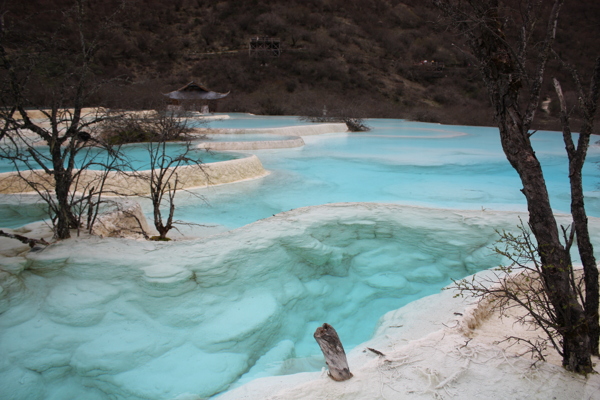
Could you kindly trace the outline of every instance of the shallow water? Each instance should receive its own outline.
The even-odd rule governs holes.
[[[210,128],[221,129],[243,129],[266,128],[279,128],[283,127],[304,125],[309,124],[305,121],[301,121],[297,117],[283,116],[271,116],[267,117],[263,116],[240,113],[227,114],[230,118],[209,121],[208,125]],[[191,127],[206,127],[205,123],[201,122],[196,124],[192,121],[190,124]]]
[[[248,133],[246,134],[212,134],[206,135],[206,139],[199,140],[203,142],[207,141],[208,142],[212,141],[221,142],[237,142],[260,141],[274,141],[295,139],[295,136],[287,136],[272,134]]]

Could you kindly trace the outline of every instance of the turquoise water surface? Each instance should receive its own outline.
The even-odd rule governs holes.
[[[365,122],[373,128],[367,133],[339,133],[303,137],[306,145],[302,148],[244,151],[257,155],[271,175],[261,179],[198,190],[209,201],[206,206],[198,207],[194,200],[182,198],[178,208],[179,215],[186,220],[235,228],[272,215],[300,207],[340,202],[385,202],[443,208],[472,209],[527,210],[519,178],[506,159],[501,147],[497,128],[487,127],[452,126],[389,119],[370,119]],[[539,131],[532,138],[536,153],[542,163],[553,207],[558,212],[569,212],[570,202],[567,161],[561,133]],[[590,148],[584,171],[584,185],[588,213],[592,216],[600,216],[600,168],[600,146],[594,144]],[[243,121],[245,128],[260,128],[273,123],[294,125],[299,121],[294,117],[239,117],[217,122],[233,126]]]

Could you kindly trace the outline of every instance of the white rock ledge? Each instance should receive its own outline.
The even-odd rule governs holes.
[[[293,126],[274,128],[241,129],[235,129],[227,130],[227,133],[236,133],[245,134],[243,133],[254,134],[258,133],[295,136],[305,136],[318,135],[330,133],[336,133],[349,132],[346,123],[324,123],[322,124],[314,124],[297,126]]]
[[[185,189],[232,183],[245,180],[260,178],[268,174],[257,156],[253,155],[244,158],[213,163],[185,166],[179,167],[177,172],[180,188]],[[149,193],[150,186],[148,180],[150,176],[150,171],[141,171],[136,173],[126,172],[117,173],[111,171],[104,186],[107,193],[118,195],[144,195]],[[17,172],[0,173],[0,193],[7,194],[33,192],[32,188],[21,178]],[[22,171],[23,178],[37,183],[49,189],[53,186],[52,177],[42,170]],[[81,176],[77,190],[97,186],[104,172],[102,171],[86,170]]]
[[[285,140],[261,141],[233,142],[206,142],[200,143],[197,147],[201,149],[218,150],[248,150],[271,149],[292,148],[304,146],[305,143],[301,137],[293,138]]]

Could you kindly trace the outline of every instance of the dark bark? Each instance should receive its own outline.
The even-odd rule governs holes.
[[[326,363],[329,368],[329,376],[336,381],[342,381],[350,379],[353,376],[349,369],[344,348],[335,329],[330,325],[326,323],[321,327],[317,328],[314,334],[314,338],[318,343],[325,357]]]
[[[72,181],[72,169],[69,168],[65,169],[64,164],[65,161],[61,147],[58,145],[51,146],[51,154],[53,166],[54,188],[56,199],[56,212],[55,237],[58,239],[66,239],[71,237],[70,231],[74,217],[71,210],[71,203],[69,200]]]
[[[31,238],[21,235],[8,233],[3,231],[4,230],[0,230],[0,236],[2,237],[6,237],[18,240],[23,243],[29,245],[30,248],[32,248],[37,244],[41,244],[45,246],[49,245],[49,244],[46,240],[42,239],[35,239]]]
[[[571,210],[579,254],[583,265],[585,290],[584,310],[588,322],[591,350],[594,355],[599,355],[600,329],[600,318],[599,313],[600,291],[598,279],[599,275],[593,248],[588,229],[588,220],[585,208],[583,188],[582,169],[586,158],[593,127],[594,119],[597,109],[597,104],[600,93],[600,58],[597,58],[596,64],[590,86],[589,93],[584,93],[579,77],[576,71],[568,66],[577,85],[584,117],[577,145],[575,146],[572,135],[567,107],[560,83],[554,78],[554,84],[560,106],[560,117],[563,130],[563,136],[569,160],[569,175],[571,190]]]

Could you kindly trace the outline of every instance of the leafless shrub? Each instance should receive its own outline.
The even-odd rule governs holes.
[[[352,104],[330,110],[325,106],[321,109],[314,107],[304,109],[304,116],[299,117],[300,120],[314,123],[323,123],[342,122],[346,124],[350,132],[362,132],[372,130],[369,126],[364,123],[364,119],[357,115],[361,115],[359,105]]]
[[[525,312],[517,313],[517,322],[528,327],[541,329],[545,335],[535,340],[511,336],[506,338],[505,341],[524,344],[533,358],[545,361],[546,349],[550,345],[563,357],[563,343],[561,337],[564,332],[564,328],[548,296],[547,286],[549,283],[543,280],[541,275],[542,265],[539,259],[538,249],[528,228],[521,222],[518,228],[520,233],[516,234],[506,231],[498,232],[500,237],[493,251],[509,260],[509,264],[495,269],[490,277],[482,278],[476,276],[454,282],[454,288],[458,290],[457,296],[470,295],[489,305],[491,311],[497,311],[501,316],[506,317],[511,309],[520,308]],[[579,301],[583,304],[582,279],[574,273],[570,274],[570,283],[577,293]],[[563,232],[567,235],[567,230],[563,227]]]

